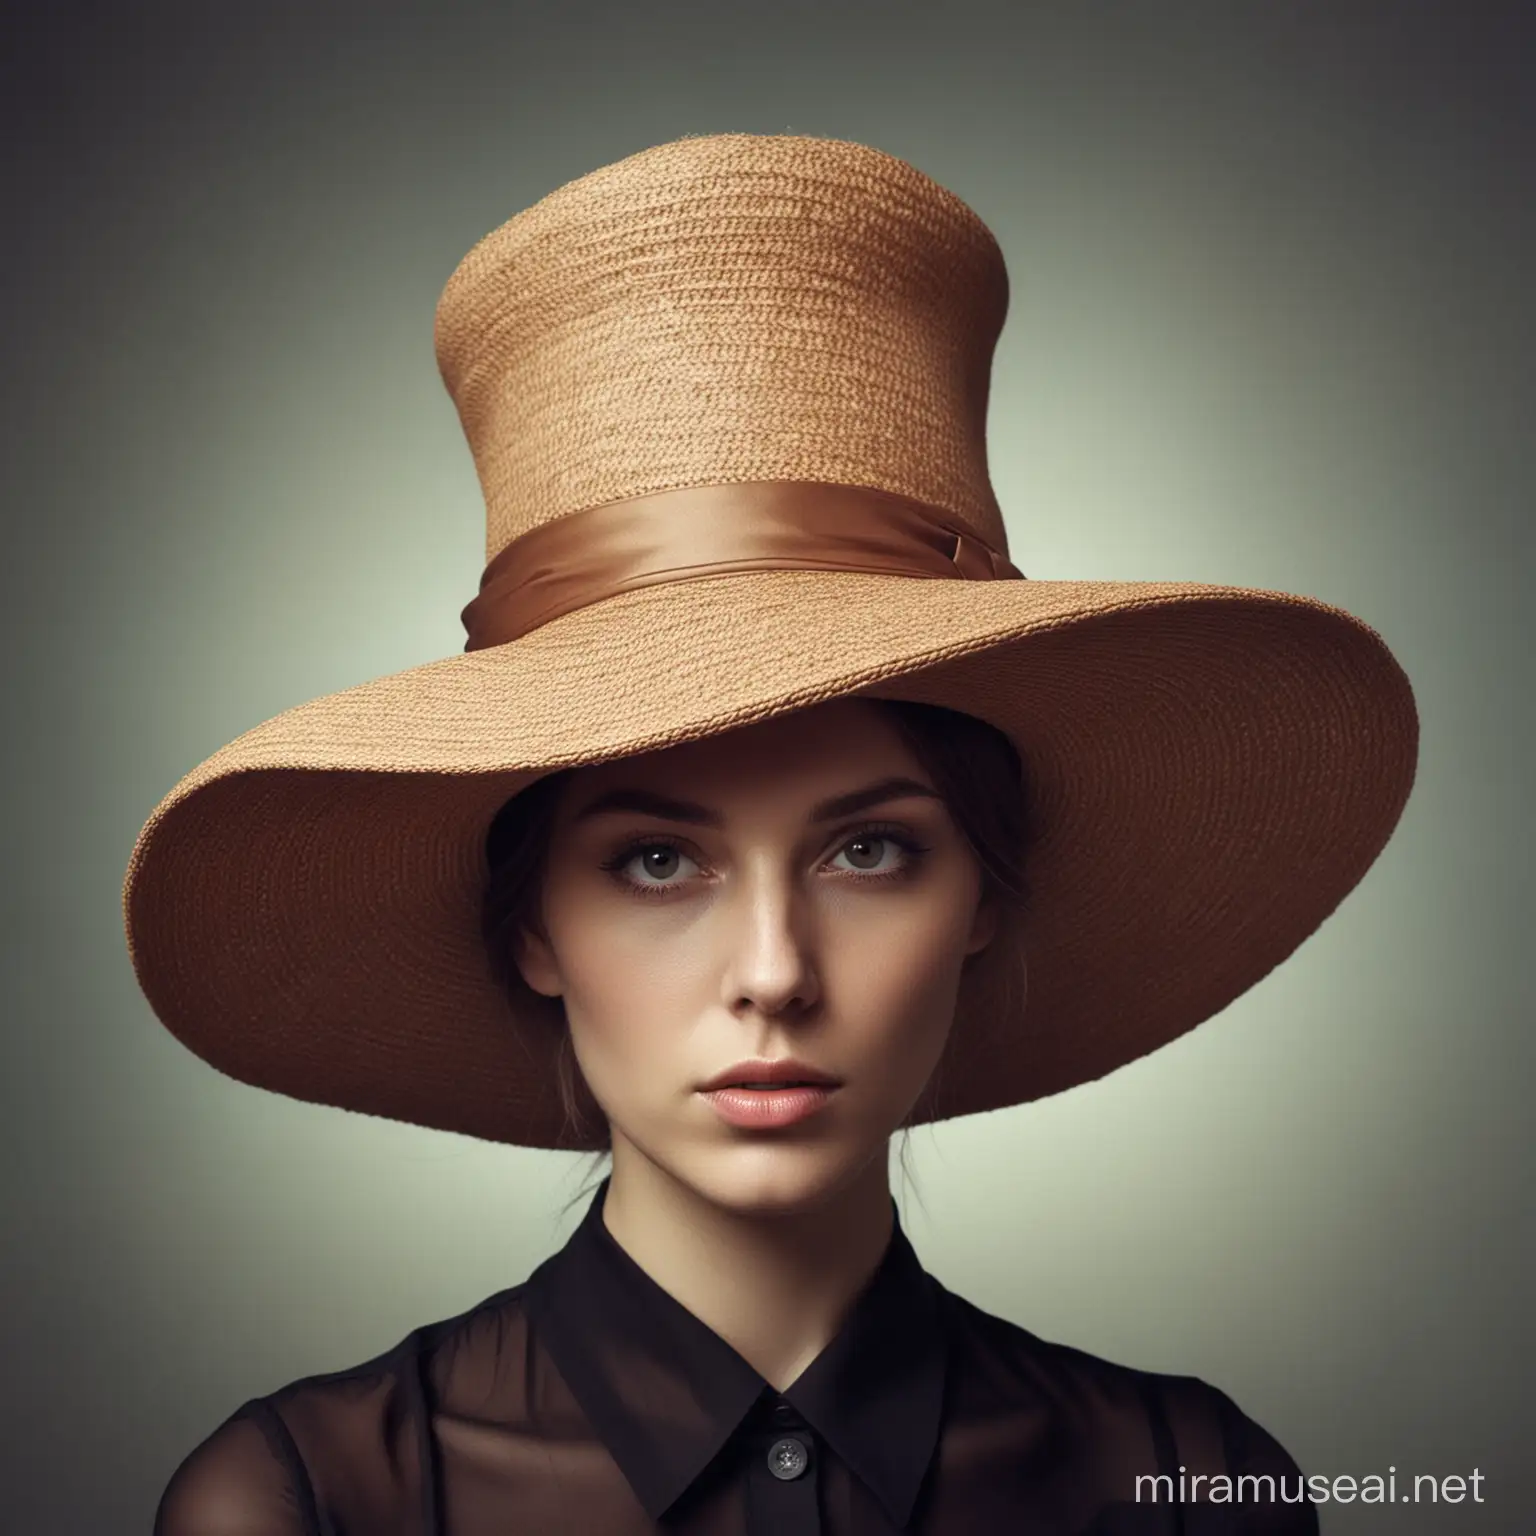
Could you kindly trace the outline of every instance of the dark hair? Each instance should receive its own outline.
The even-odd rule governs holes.
[[[1014,744],[1000,730],[975,717],[943,707],[901,700],[867,699],[886,715],[928,774],[981,866],[983,898],[998,902],[1001,916],[1022,920],[1029,902],[1025,863],[1031,838],[1024,771]],[[541,895],[549,831],[558,798],[575,769],[564,769],[544,776],[505,803],[494,818],[485,841],[489,870],[482,906],[482,931],[493,969],[510,996],[546,1005],[552,1026],[560,1031],[559,1086],[572,1145],[600,1152],[612,1150],[608,1126],[579,1071],[564,1023],[563,1008],[533,993],[520,976],[515,959],[517,934],[524,926],[539,932]]]

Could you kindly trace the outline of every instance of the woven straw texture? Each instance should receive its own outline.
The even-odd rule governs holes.
[[[488,560],[521,531],[567,512],[675,487],[757,480],[812,481],[877,487],[948,510],[997,548],[1006,538],[986,469],[985,430],[991,359],[1007,306],[1006,267],[991,232],[964,203],[902,161],[860,145],[742,135],[683,140],[642,153],[563,187],[477,244],[450,279],[437,309],[437,355],[476,462],[486,503]]]
[[[723,576],[626,592],[560,617],[509,644],[448,658],[302,705],[249,732],[190,773],[153,812],[135,847],[124,892],[130,951],[150,1005],[181,1041],[229,1076],[306,1100],[528,1146],[566,1146],[550,1016],[516,1007],[498,990],[477,936],[486,828],[503,799],[552,769],[650,751],[849,693],[915,699],[971,712],[1010,734],[1028,767],[1038,829],[1030,930],[984,951],[966,974],[949,1052],[921,1121],[1002,1108],[1095,1078],[1168,1042],[1217,1012],[1290,955],[1356,885],[1392,834],[1414,779],[1418,724],[1409,683],[1376,632],[1341,610],[1304,597],[1203,584],[942,580],[798,570]],[[450,279],[438,310],[437,349],[485,490],[488,558],[538,523],[603,503],[675,487],[777,479],[869,486],[925,501],[1007,550],[984,453],[988,377],[1008,291],[997,243],[966,205],[910,166],[859,144],[729,134],[662,145],[566,185],[477,244]],[[1017,984],[1021,944],[1029,954],[1028,997]]]

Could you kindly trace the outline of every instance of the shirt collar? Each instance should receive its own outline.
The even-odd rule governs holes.
[[[710,1463],[760,1399],[773,1391],[747,1360],[652,1279],[614,1239],[601,1218],[609,1181],[605,1179],[567,1245],[533,1272],[526,1287],[530,1311],[557,1367],[652,1520],[658,1520]],[[906,1525],[939,1436],[946,1363],[939,1282],[925,1272],[901,1227],[893,1199],[893,1232],[885,1254],[833,1341],[782,1395],[872,1492],[898,1529]]]

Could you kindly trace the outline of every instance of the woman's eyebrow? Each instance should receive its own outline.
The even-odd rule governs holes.
[[[719,829],[725,824],[720,812],[696,802],[678,799],[648,790],[620,786],[601,794],[573,816],[573,822],[580,822],[603,814],[624,812]],[[823,822],[849,815],[898,799],[917,797],[940,799],[938,793],[931,787],[908,777],[897,776],[884,779],[860,789],[824,801],[812,809],[811,822]]]

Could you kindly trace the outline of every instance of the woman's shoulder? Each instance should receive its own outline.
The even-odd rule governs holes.
[[[1031,1404],[1051,1413],[1060,1432],[1147,1442],[1160,1448],[1159,1462],[1192,1475],[1269,1476],[1294,1482],[1302,1475],[1290,1454],[1222,1389],[1197,1376],[1137,1368],[1038,1335],[946,1291],[959,1373],[971,1397]]]
[[[365,1502],[388,1493],[405,1468],[419,1466],[429,1400],[438,1400],[447,1379],[471,1377],[491,1365],[523,1322],[524,1285],[498,1293],[457,1315],[417,1327],[388,1349],[349,1367],[303,1376],[242,1404],[182,1460],[164,1491],[154,1525],[155,1536],[315,1536],[332,1526],[320,1517],[342,1496]]]
[[[320,1529],[304,1469],[291,1463],[285,1429],[261,1399],[245,1403],[183,1459],[164,1490],[154,1519],[153,1536],[314,1536]]]

